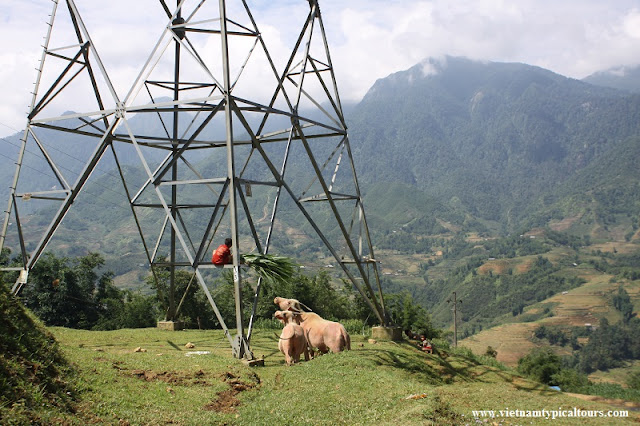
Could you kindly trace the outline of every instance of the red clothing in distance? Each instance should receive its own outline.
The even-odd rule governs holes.
[[[222,265],[231,263],[231,254],[230,247],[222,243],[213,253],[212,259],[212,263],[216,265]]]

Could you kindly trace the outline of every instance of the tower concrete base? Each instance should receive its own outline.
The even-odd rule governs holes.
[[[172,331],[176,331],[183,330],[184,328],[184,323],[181,321],[158,321],[157,324],[157,328]]]
[[[402,327],[391,327],[377,326],[372,328],[372,338],[378,340],[385,340],[398,341],[402,340]]]

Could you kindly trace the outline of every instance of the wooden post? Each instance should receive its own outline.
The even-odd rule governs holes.
[[[457,347],[457,304],[463,302],[457,300],[457,296],[456,292],[453,292],[453,300],[449,299],[448,298],[447,303],[453,302],[454,332],[454,347]]]

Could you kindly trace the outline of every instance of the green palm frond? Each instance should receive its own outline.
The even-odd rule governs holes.
[[[245,264],[255,271],[257,275],[270,284],[280,281],[286,281],[291,279],[295,269],[295,265],[290,258],[276,255],[258,254],[245,254],[243,256]]]

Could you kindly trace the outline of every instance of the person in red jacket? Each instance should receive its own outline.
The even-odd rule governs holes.
[[[212,258],[212,264],[218,265],[231,264],[233,260],[232,261],[232,256],[230,248],[232,247],[232,238],[226,238],[225,243],[220,245],[213,253]]]

